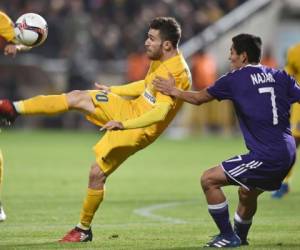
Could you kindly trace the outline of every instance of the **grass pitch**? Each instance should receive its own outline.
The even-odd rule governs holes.
[[[95,132],[41,131],[25,131],[7,130],[0,134],[0,143],[5,159],[5,177],[2,195],[2,199],[8,218],[5,222],[0,224],[0,250],[19,249],[92,249],[141,250],[145,249],[166,250],[198,250],[218,231],[207,212],[207,206],[199,184],[199,178],[203,170],[211,166],[217,165],[220,161],[236,154],[247,152],[241,138],[199,137],[177,141],[161,138],[152,145],[131,157],[114,173],[109,178],[106,185],[106,196],[93,221],[94,242],[83,244],[60,244],[55,242],[60,238],[78,222],[81,204],[86,191],[89,167],[95,159],[91,148],[101,136]],[[300,172],[296,165],[291,193],[282,200],[272,200],[269,193],[262,194],[258,209],[250,235],[250,246],[243,249],[300,249],[300,215],[299,211],[300,197]],[[229,187],[224,189],[228,197],[232,218],[237,202],[236,188]]]

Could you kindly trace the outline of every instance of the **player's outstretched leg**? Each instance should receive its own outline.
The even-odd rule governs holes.
[[[70,110],[75,110],[80,111],[85,113],[85,114],[94,112],[95,108],[91,98],[87,91],[82,91],[76,90],[70,92],[66,94],[56,95],[42,95],[20,101],[12,102],[6,99],[0,100],[0,121],[2,125],[9,125],[16,120],[17,115],[51,115],[66,112]]]
[[[241,241],[237,234],[233,230],[229,217],[228,205],[225,197],[223,191],[222,193],[221,187],[229,184],[223,170],[220,166],[205,171],[201,178],[201,182],[202,188],[207,200],[209,212],[216,224],[220,232],[217,236],[216,236],[209,242],[204,247],[222,248],[229,247],[238,247],[241,245]]]
[[[97,210],[103,199],[104,195],[104,185],[106,178],[105,174],[103,173],[98,164],[94,164],[91,168],[89,178],[89,184],[87,194],[84,201],[81,212],[80,217],[80,221],[77,226],[66,234],[59,242],[63,243],[78,242],[83,242],[92,241],[92,236],[93,238],[91,227],[92,220]]]

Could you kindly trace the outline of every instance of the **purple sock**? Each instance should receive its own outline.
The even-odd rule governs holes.
[[[231,223],[230,223],[228,207],[227,201],[224,202],[219,204],[209,205],[208,204],[208,208],[210,215],[211,215],[220,231],[221,234],[227,235],[231,235],[234,233],[232,227]]]
[[[252,224],[252,219],[248,220],[244,220],[239,216],[237,212],[236,211],[234,218],[234,230],[236,233],[240,238],[243,244],[247,242],[247,236],[250,228]]]

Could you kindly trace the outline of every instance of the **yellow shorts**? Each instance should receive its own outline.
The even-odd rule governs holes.
[[[291,116],[290,120],[291,124],[292,133],[294,137],[300,138],[300,104],[296,103],[292,105],[291,112]]]
[[[103,172],[107,175],[111,174],[117,167],[131,155],[145,147],[151,143],[146,136],[143,129],[132,129],[128,130],[112,131],[107,131],[97,144],[93,148],[96,155],[96,161]],[[107,95],[100,91],[90,91],[89,93],[96,108],[95,114],[86,115],[86,119],[99,126],[103,126],[107,122],[111,120],[123,121],[129,119],[139,116],[138,111],[132,102],[124,99],[117,95],[111,93]]]

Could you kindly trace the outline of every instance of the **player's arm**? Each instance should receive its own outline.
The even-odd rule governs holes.
[[[143,80],[139,81],[138,81],[123,85],[119,86],[111,86],[111,87],[104,85],[96,83],[95,84],[96,88],[103,91],[107,93],[111,92],[118,95],[123,96],[128,96],[135,97],[140,95],[144,92],[145,88],[145,81]]]
[[[9,43],[11,44],[7,44],[4,48],[4,55],[6,56],[10,56],[15,57],[18,51],[19,52],[24,52],[29,51],[32,47],[27,46],[23,45],[19,45],[13,44]]]
[[[173,75],[169,75],[169,78],[167,79],[161,77],[157,77],[153,80],[153,84],[157,90],[165,94],[166,95],[172,96],[176,98],[180,99],[186,102],[196,105],[200,105],[204,103],[208,102],[214,99],[214,97],[208,93],[206,89],[204,89],[200,91],[186,91],[176,88],[175,83],[175,79],[171,76]]]
[[[104,125],[102,129],[114,130],[131,129],[146,127],[158,122],[163,121],[166,117],[168,113],[172,108],[174,104],[174,101],[172,97],[162,94],[164,93],[157,92],[156,99],[157,100],[152,109],[147,112],[136,118],[124,121],[110,121]]]
[[[17,46],[16,44],[16,48],[18,52],[26,52],[32,49],[32,47],[20,44],[18,44]]]
[[[166,102],[159,102],[155,104],[151,110],[136,118],[124,121],[110,121],[104,125],[102,129],[114,130],[125,129],[132,129],[146,127],[158,122],[163,121],[167,115],[172,106],[170,103]]]

